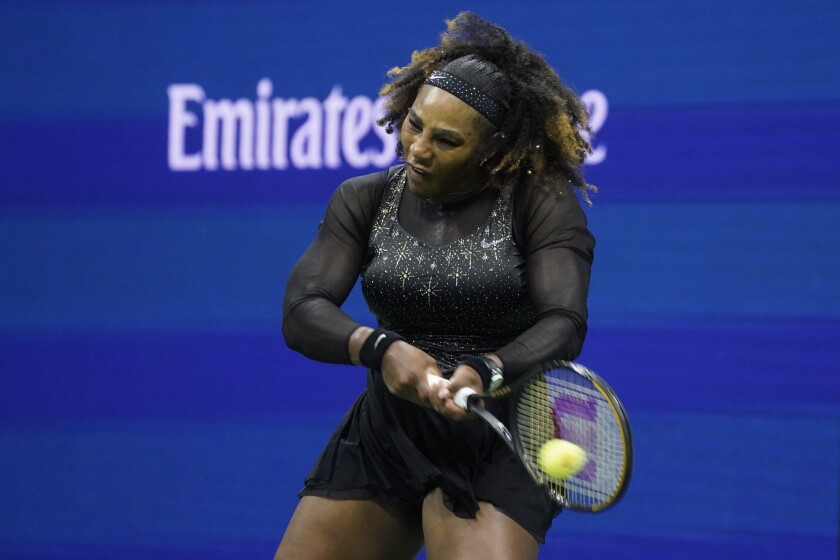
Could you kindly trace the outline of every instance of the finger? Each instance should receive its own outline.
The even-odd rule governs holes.
[[[442,377],[436,375],[428,371],[427,374],[427,383],[430,389],[433,390],[443,388],[448,384],[448,380]]]
[[[440,412],[453,420],[459,421],[467,419],[471,414],[459,406],[455,404],[453,400],[450,399],[444,402]]]
[[[448,380],[443,378],[428,374],[427,380],[429,389],[428,394],[428,401],[427,405],[440,413],[442,410],[444,395],[448,393]]]

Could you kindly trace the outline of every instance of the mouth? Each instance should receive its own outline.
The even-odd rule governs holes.
[[[410,163],[408,163],[409,170],[418,177],[423,178],[428,178],[431,174],[428,170]]]

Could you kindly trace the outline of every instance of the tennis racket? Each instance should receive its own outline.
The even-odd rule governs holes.
[[[459,390],[453,398],[456,404],[480,417],[492,427],[521,460],[528,472],[561,507],[580,512],[601,512],[616,504],[622,497],[629,483],[633,461],[633,447],[630,426],[625,410],[613,390],[595,373],[578,364],[565,361],[553,361],[534,368],[516,382],[485,395],[480,395],[468,387]],[[542,471],[537,462],[537,456],[543,444],[552,439],[565,439],[586,450],[588,461],[580,472],[562,480],[553,477]],[[481,405],[483,400],[510,398],[510,429]]]

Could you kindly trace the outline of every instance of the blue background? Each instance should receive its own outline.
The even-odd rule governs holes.
[[[0,10],[0,558],[270,558],[297,501],[296,491],[332,428],[363,386],[363,370],[313,363],[287,350],[279,334],[282,293],[289,270],[310,240],[332,189],[358,169],[172,172],[167,165],[168,85],[199,83],[211,98],[254,99],[257,81],[270,77],[276,97],[324,99],[337,84],[347,97],[375,96],[388,68],[406,63],[411,50],[433,46],[446,18],[471,8],[541,51],[576,91],[601,90],[609,100],[609,114],[595,141],[608,149],[605,161],[587,168],[587,178],[602,189],[588,213],[598,243],[590,300],[590,332],[581,361],[602,374],[620,394],[633,421],[637,456],[634,479],[625,500],[604,515],[561,514],[549,534],[543,558],[837,558],[840,499],[840,163],[840,5],[827,1],[660,1],[626,2],[421,2],[2,2]],[[345,307],[362,320],[370,315],[356,292]]]

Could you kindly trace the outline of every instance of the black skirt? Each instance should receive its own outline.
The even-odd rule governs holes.
[[[491,428],[478,419],[456,422],[430,409],[415,405],[389,393],[380,374],[369,371],[366,390],[344,417],[306,479],[304,488],[300,494],[338,499],[375,499],[419,508],[427,494],[436,488],[442,489],[445,506],[461,518],[475,518],[480,502],[490,503],[518,523],[542,543],[553,519],[561,511],[531,478],[519,461]],[[488,408],[504,420],[507,414],[502,401],[488,403]]]

